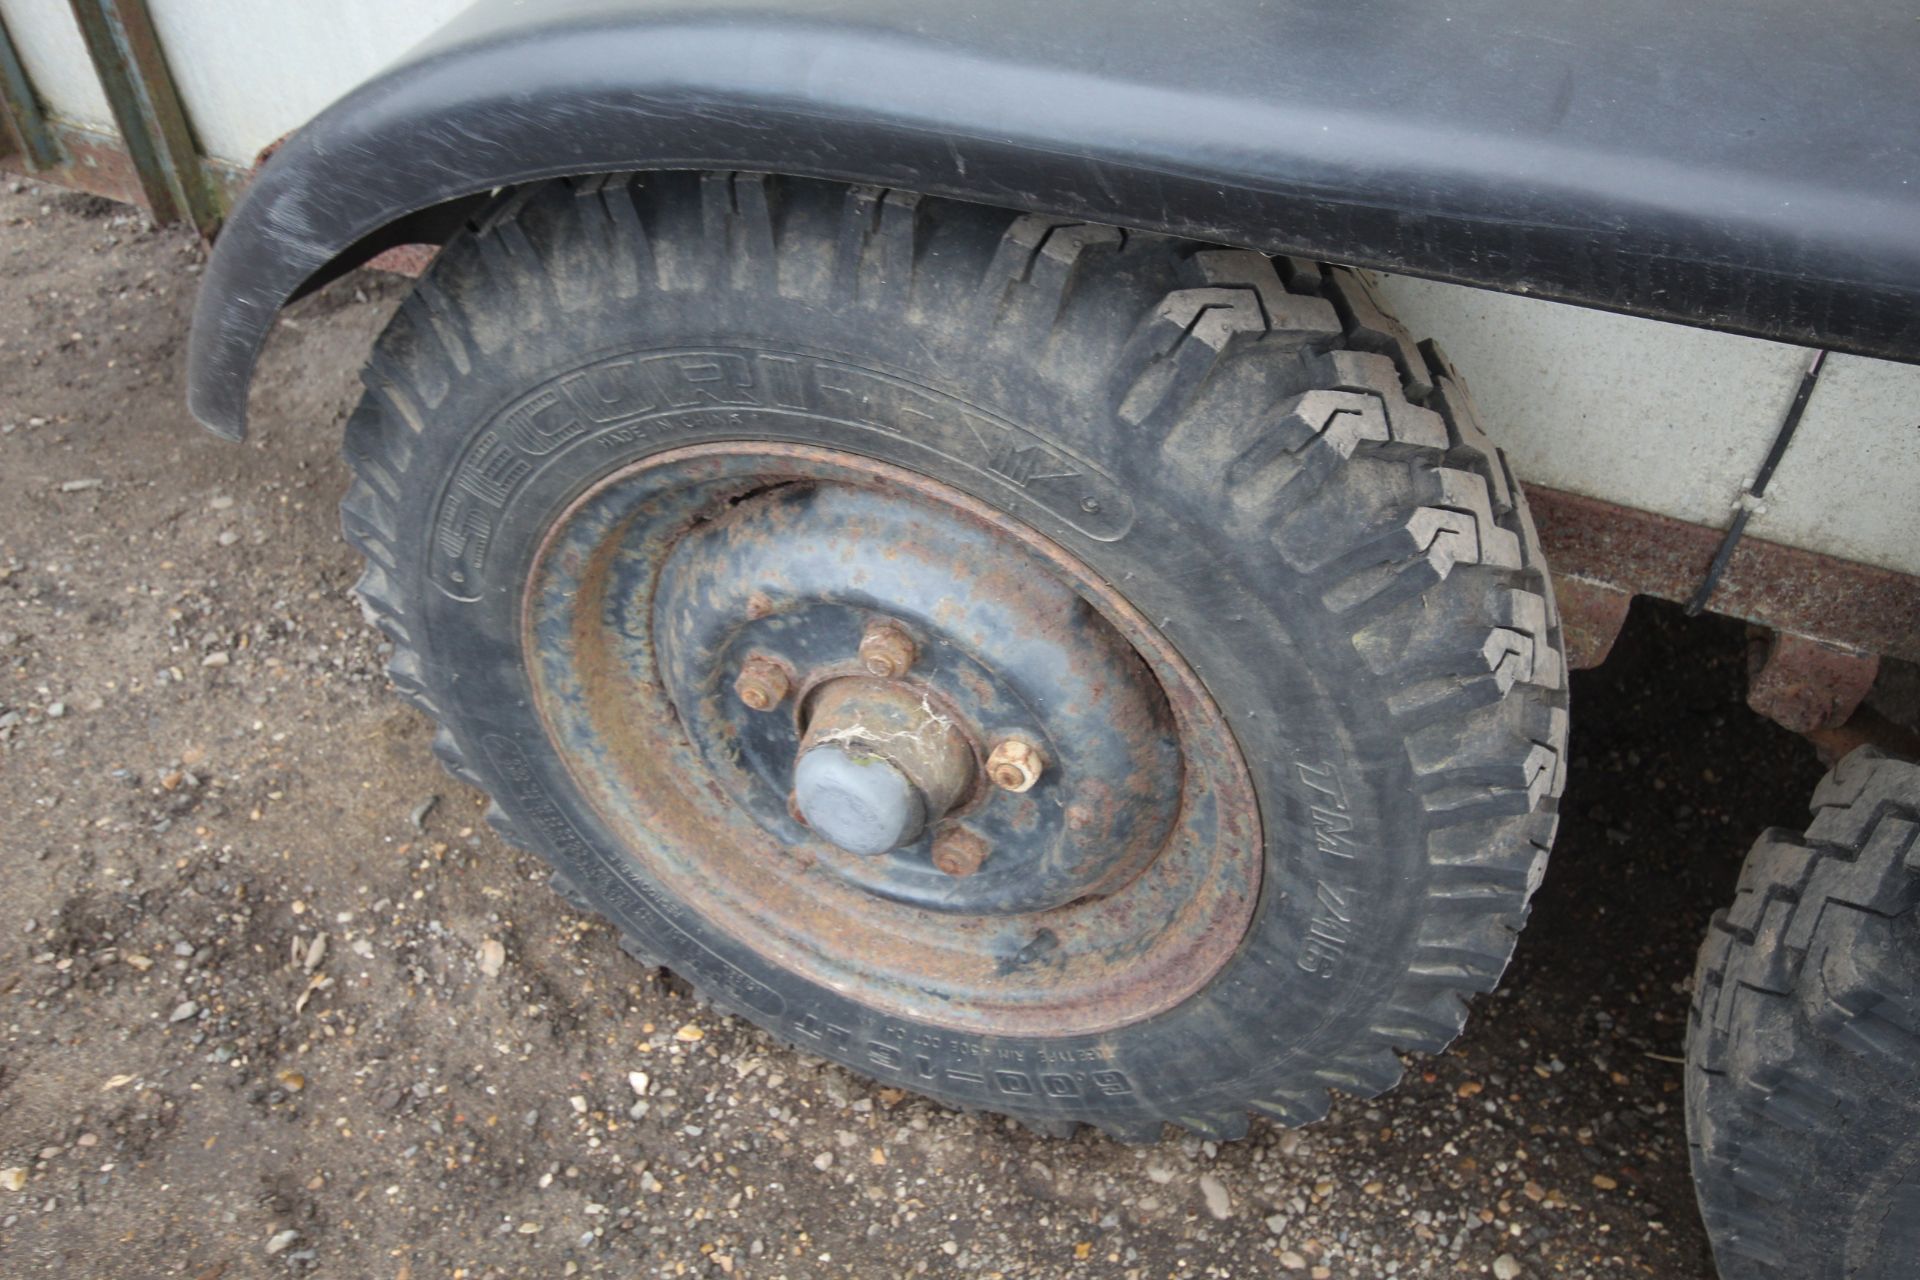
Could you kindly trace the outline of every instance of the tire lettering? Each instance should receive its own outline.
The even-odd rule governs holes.
[[[1298,969],[1325,979],[1333,976],[1345,956],[1354,934],[1353,890],[1344,886],[1345,866],[1358,858],[1363,849],[1353,836],[1356,829],[1345,784],[1332,760],[1295,760],[1297,776],[1307,791],[1307,809],[1315,857],[1312,908],[1307,930],[1294,959]]]
[[[435,514],[442,544],[431,565],[430,580],[450,598],[470,603],[497,522],[531,476],[585,443],[604,453],[624,453],[700,437],[754,437],[796,414],[876,433],[964,467],[1038,505],[1092,540],[1115,541],[1125,536],[1135,519],[1131,498],[1113,478],[1019,426],[904,379],[836,361],[788,353],[706,350],[622,354],[568,373],[520,398],[477,435],[456,463]]]
[[[1024,1073],[1006,1070],[997,1070],[994,1074],[995,1085],[1003,1092],[1020,1096],[1031,1095],[1034,1091],[1032,1080]]]

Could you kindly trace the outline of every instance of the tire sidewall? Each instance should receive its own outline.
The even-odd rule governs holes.
[[[424,413],[410,473],[439,479],[407,489],[401,507],[404,591],[418,617],[412,630],[434,703],[474,769],[520,831],[646,951],[776,1034],[867,1073],[965,1106],[1092,1117],[1104,1112],[1188,1121],[1270,1095],[1284,1114],[1279,1087],[1361,1037],[1387,989],[1404,973],[1426,884],[1425,830],[1404,745],[1347,631],[1266,543],[1231,536],[1217,502],[1132,448],[1107,407],[946,327],[920,331],[856,309],[722,293],[705,301],[666,295],[645,313],[620,305],[571,310],[516,336]],[[1261,897],[1242,947],[1202,992],[1162,1015],[1108,1033],[1052,1039],[990,1037],[885,1015],[789,972],[698,918],[640,869],[546,743],[521,649],[522,597],[542,538],[565,506],[606,475],[671,448],[741,439],[784,441],[845,451],[938,479],[1034,527],[1123,591],[1194,668],[1228,721],[1255,783],[1265,844]],[[1020,479],[1005,459],[1034,451],[1084,469],[1130,506],[1124,530],[1085,521]],[[582,379],[632,360],[647,365],[656,412],[639,416],[608,404],[580,413]],[[914,395],[954,398],[1003,430],[1000,440],[928,435]],[[661,409],[681,387],[661,367],[724,355],[724,398]],[[464,519],[469,538],[484,519],[485,560],[456,588],[445,579],[447,532]],[[527,405],[542,405],[539,447],[525,448]],[[476,481],[507,477],[491,504],[475,503]],[[771,366],[797,374],[790,387],[764,386]],[[1323,837],[1332,821],[1344,830],[1338,854]]]

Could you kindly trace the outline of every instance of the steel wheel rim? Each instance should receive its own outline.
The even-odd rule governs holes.
[[[1240,948],[1261,888],[1263,839],[1251,779],[1222,715],[1190,668],[1139,612],[1062,547],[942,483],[864,458],[799,445],[709,444],[660,453],[602,477],[554,519],[535,557],[522,605],[522,645],[536,709],[574,784],[620,840],[634,870],[768,961],[896,1017],[999,1036],[1091,1034],[1153,1017],[1202,989]],[[714,700],[731,695],[734,654],[689,686],[670,633],[685,609],[654,616],[678,569],[674,558],[740,509],[769,520],[780,491],[791,488],[820,529],[840,510],[912,510],[978,539],[1025,572],[1069,589],[1093,619],[1123,641],[1161,698],[1178,747],[1177,805],[1164,839],[1143,862],[1063,886],[1069,901],[1005,899],[932,904],[889,881],[771,811],[769,799],[729,772],[706,721],[722,714],[738,738],[740,717]],[[941,828],[988,828],[1023,799],[1033,813],[1094,810],[1074,799],[1091,771],[1067,760],[1057,768],[1057,791],[1011,798],[981,779]],[[800,708],[848,670],[829,661],[795,677],[788,703]],[[784,599],[759,617],[742,617],[738,634],[800,608]],[[924,676],[931,705],[964,701],[935,675]],[[913,848],[885,855],[922,877]],[[864,607],[824,599],[805,604],[816,613]],[[943,634],[933,644],[942,653],[958,646]],[[984,765],[984,742],[972,741],[977,765]],[[714,673],[725,667],[725,696]]]

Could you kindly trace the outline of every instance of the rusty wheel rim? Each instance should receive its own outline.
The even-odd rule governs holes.
[[[945,484],[875,461],[799,445],[710,444],[661,453],[603,477],[553,521],[537,553],[523,601],[523,645],[537,711],[574,784],[618,836],[634,869],[704,920],[781,968],[900,1018],[989,1035],[1097,1033],[1154,1016],[1198,992],[1241,946],[1260,890],[1263,840],[1251,779],[1221,712],[1175,650],[1120,594],[1059,545]],[[829,748],[883,760],[929,811],[923,825],[882,852],[849,852],[810,828],[793,803],[796,762]],[[889,713],[921,739],[921,709],[942,735],[933,763],[907,755],[872,724]]]

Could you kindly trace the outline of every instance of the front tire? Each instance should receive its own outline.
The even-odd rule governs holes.
[[[1216,1138],[1243,1134],[1250,1110],[1299,1124],[1325,1113],[1329,1088],[1372,1095],[1400,1078],[1396,1049],[1438,1051],[1505,967],[1553,834],[1566,745],[1564,665],[1552,596],[1522,496],[1438,350],[1413,344],[1351,273],[1160,237],[883,191],[744,174],[669,173],[551,183],[514,192],[445,250],[379,342],[345,448],[357,479],[343,504],[347,534],[370,560],[360,597],[395,644],[393,683],[441,725],[435,748],[455,773],[495,796],[497,826],[553,863],[569,892],[616,922],[636,954],[675,969],[722,1006],[857,1070],[956,1104],[1150,1141],[1167,1121]],[[929,657],[922,707],[959,733],[954,776],[924,787],[896,751],[885,785],[935,814],[876,860],[826,846],[779,797],[796,751],[821,749],[819,680],[846,679],[862,627],[895,627]],[[996,791],[965,770],[1007,726],[1043,739],[1037,787]],[[849,723],[832,740],[881,760],[883,735]],[[956,864],[937,848],[955,830],[974,844]],[[877,559],[855,531],[889,530]]]

